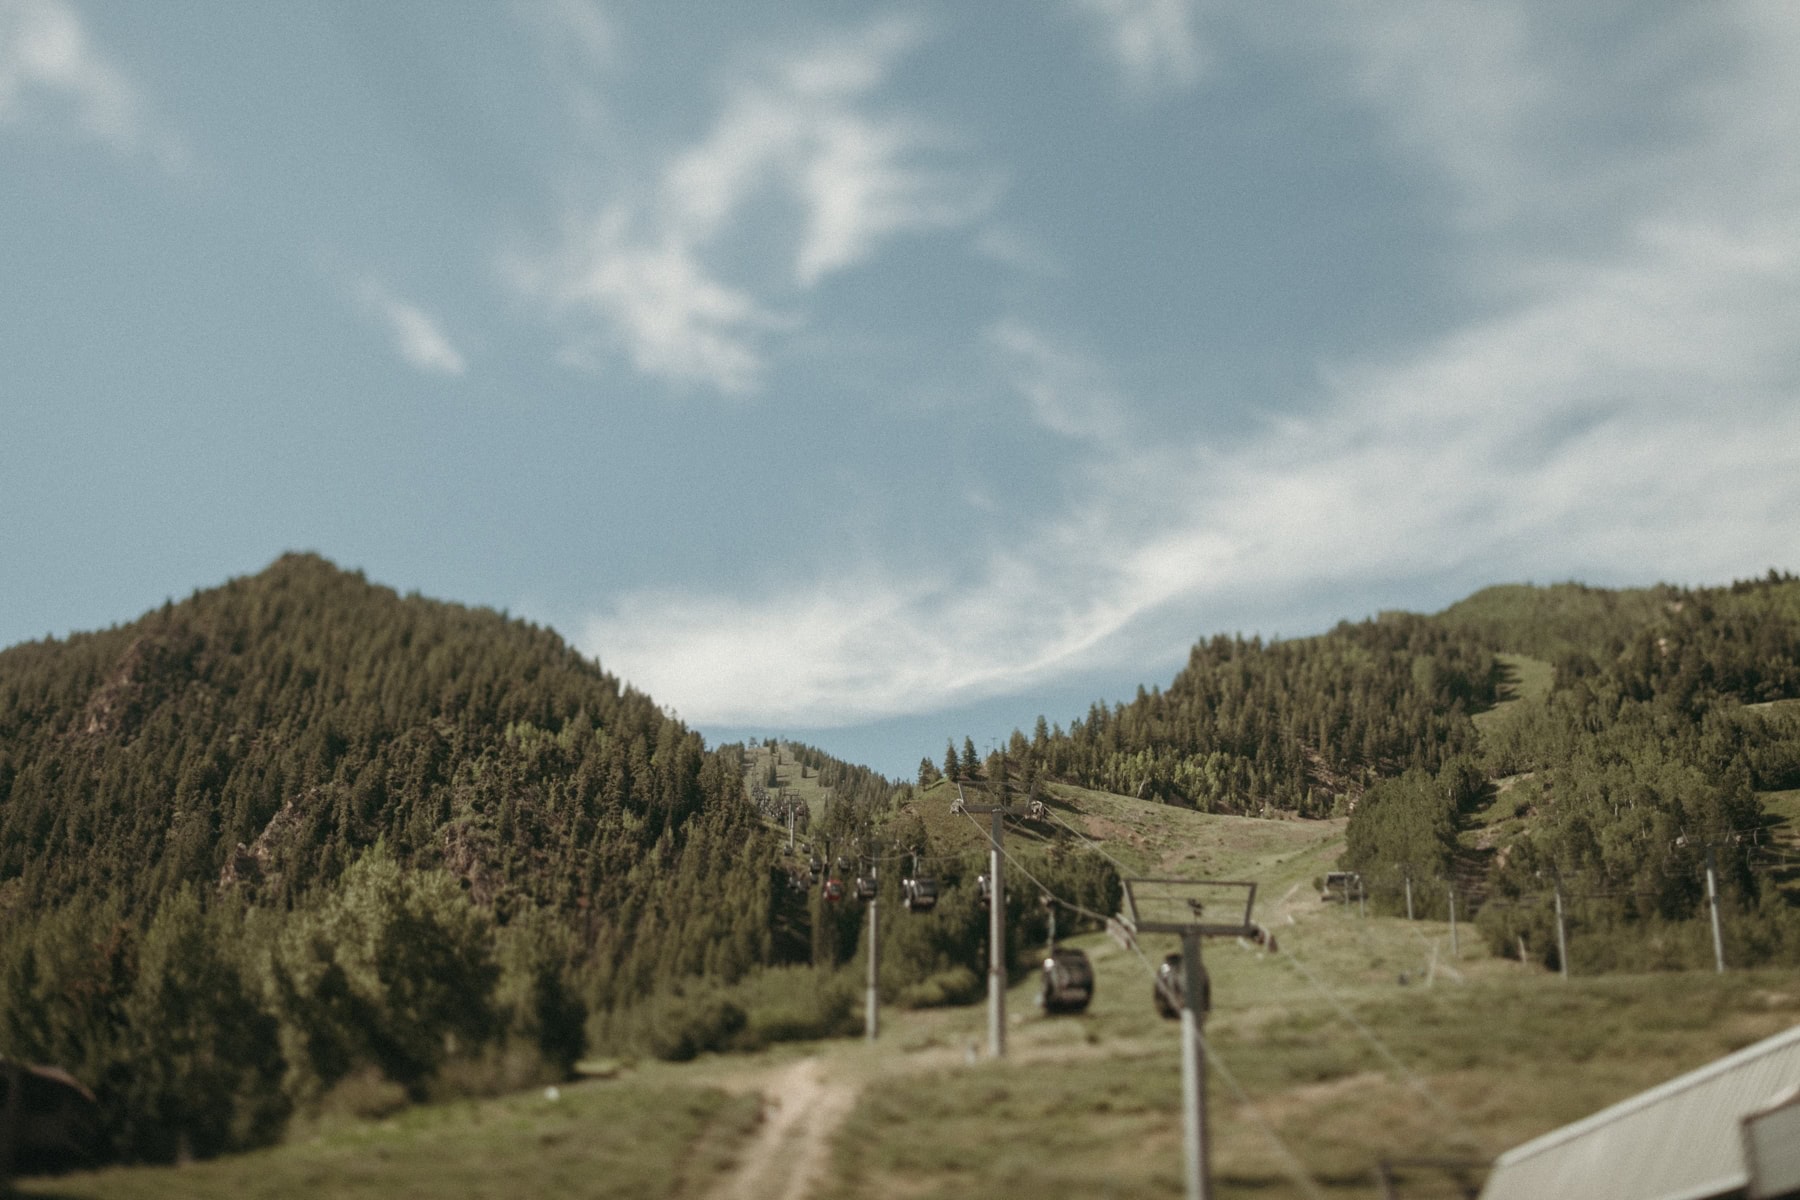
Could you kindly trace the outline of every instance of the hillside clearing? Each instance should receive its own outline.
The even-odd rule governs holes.
[[[1005,1195],[1169,1198],[1182,1194],[1178,1027],[1153,1015],[1148,968],[1176,945],[1173,937],[1145,938],[1139,955],[1094,932],[1070,940],[1089,954],[1098,981],[1094,1004],[1082,1016],[1047,1018],[1035,1007],[1036,978],[1028,973],[1008,990],[1008,1058],[986,1059],[984,1007],[884,1012],[880,1041],[835,1040],[741,1056],[704,1055],[692,1064],[628,1063],[612,1079],[502,1099],[411,1110],[387,1121],[326,1127],[268,1151],[182,1168],[125,1169],[27,1183],[22,1195],[118,1198],[348,1196],[692,1196],[715,1200]],[[1465,923],[1453,954],[1447,923],[1371,916],[1320,901],[1310,882],[1342,851],[1343,824],[1220,817],[1060,785],[1049,791],[1054,814],[1134,870],[1248,878],[1260,883],[1257,917],[1277,932],[1277,954],[1222,940],[1205,946],[1215,1008],[1208,1023],[1215,1174],[1219,1197],[1377,1197],[1373,1168],[1380,1157],[1467,1159],[1473,1180],[1501,1150],[1800,1021],[1800,989],[1790,971],[1560,977],[1491,955]],[[948,815],[948,788],[919,800],[934,839],[973,824]],[[1456,1196],[1451,1172],[1414,1172],[1403,1195]],[[1799,793],[1775,797],[1777,811],[1800,810]]]

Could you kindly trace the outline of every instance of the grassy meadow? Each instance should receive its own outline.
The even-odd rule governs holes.
[[[1380,1158],[1466,1160],[1471,1181],[1503,1149],[1800,1021],[1800,981],[1790,972],[1619,974],[1568,979],[1489,954],[1468,924],[1453,955],[1447,923],[1372,916],[1320,900],[1312,884],[1342,851],[1343,821],[1261,821],[1196,813],[1059,786],[1049,795],[1054,814],[1136,872],[1258,881],[1257,916],[1279,939],[1275,954],[1222,938],[1205,946],[1215,1008],[1208,1023],[1213,1162],[1220,1197],[1379,1196],[1374,1171]],[[623,1063],[607,1078],[494,1100],[415,1108],[378,1120],[313,1123],[269,1151],[182,1167],[121,1169],[24,1183],[21,1194],[36,1197],[261,1197],[702,1196],[717,1193],[758,1140],[758,1087],[802,1058],[815,1058],[824,1077],[855,1094],[811,1194],[839,1197],[1173,1197],[1183,1194],[1179,1028],[1153,1013],[1149,967],[1176,945],[1173,937],[1147,937],[1135,953],[1091,931],[1074,939],[1093,959],[1097,997],[1085,1015],[1049,1018],[1035,1007],[1036,978],[1027,976],[1009,990],[1008,1058],[988,1060],[984,1007],[884,1012],[882,1038],[784,1045],[756,1055],[702,1056],[692,1064]],[[949,789],[934,789],[916,802],[934,839],[981,835],[966,818],[948,816]],[[1402,1169],[1402,1196],[1457,1196],[1455,1171],[1438,1167]],[[1800,811],[1800,797],[1782,794],[1774,807]],[[1007,843],[1029,854],[1029,834]]]

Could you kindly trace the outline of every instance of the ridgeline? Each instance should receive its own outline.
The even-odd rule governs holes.
[[[1052,815],[1018,829],[1018,861],[1032,876],[1007,880],[1009,945],[1038,944],[1047,932],[1039,887],[1093,914],[1118,904],[1118,861],[1178,872],[1200,863],[1198,814],[1304,821],[1362,878],[1378,911],[1439,915],[1452,894],[1497,953],[1563,966],[1549,916],[1552,890],[1578,901],[1586,935],[1569,952],[1583,971],[1705,964],[1702,860],[1717,863],[1734,966],[1800,962],[1788,858],[1800,784],[1800,581],[1781,574],[1711,590],[1494,587],[1434,616],[1393,613],[1292,642],[1218,637],[1199,643],[1175,680],[1058,728],[1042,719],[981,760],[967,738],[903,784],[791,743],[707,748],[700,737],[546,630],[502,615],[395,593],[311,555],[295,555],[114,629],[0,650],[0,1055],[63,1064],[98,1094],[109,1155],[157,1162],[268,1144],[295,1114],[386,1112],[415,1099],[494,1092],[566,1078],[583,1053],[685,1058],[859,1029],[860,910],[822,898],[819,877],[881,865],[883,999],[913,1008],[979,997],[986,925],[977,891],[982,835],[947,815],[953,790],[1044,799]],[[904,916],[896,888],[915,862],[939,881],[941,900],[930,918]],[[1231,836],[1254,846],[1275,821],[1235,821]],[[786,852],[790,816],[803,844]]]

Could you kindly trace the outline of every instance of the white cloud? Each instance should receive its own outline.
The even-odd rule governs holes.
[[[721,111],[703,138],[667,156],[655,183],[606,202],[597,213],[573,220],[563,243],[546,261],[513,269],[515,278],[577,324],[597,322],[602,336],[580,335],[571,357],[593,365],[598,347],[618,345],[641,373],[736,394],[756,390],[768,362],[768,338],[801,323],[795,303],[830,276],[866,262],[895,236],[963,227],[992,204],[993,186],[944,163],[955,154],[945,134],[904,115],[878,111],[872,103],[900,57],[920,40],[915,25],[886,20],[859,32],[771,58],[730,86]],[[769,196],[798,213],[798,234],[763,231],[787,269],[775,279],[733,262],[722,244],[739,233],[750,205]]]
[[[1105,372],[1090,358],[1071,349],[1014,317],[1001,320],[988,330],[987,342],[1010,386],[1027,400],[1034,420],[1043,427],[1067,438],[1111,440],[1120,434],[1126,403],[1105,378]]]
[[[1197,26],[1196,0],[1071,0],[1074,10],[1091,20],[1107,52],[1120,70],[1129,89],[1141,96],[1192,88],[1202,76],[1207,62]]]
[[[1319,365],[1320,403],[1224,450],[1114,424],[1117,394],[1103,365],[1016,319],[991,327],[987,345],[1042,425],[1072,434],[1097,431],[1067,507],[963,580],[897,563],[753,598],[631,594],[588,625],[582,642],[623,675],[702,723],[845,724],[1024,691],[1093,667],[1166,660],[1181,644],[1256,612],[1353,617],[1333,597],[1427,578],[1464,586],[1520,578],[1720,580],[1796,564],[1800,477],[1800,177],[1784,147],[1799,123],[1800,23],[1778,7],[1732,7],[1727,51],[1684,66],[1688,122],[1674,146],[1624,148],[1594,139],[1583,157],[1522,134],[1545,104],[1597,108],[1638,104],[1630,89],[1584,82],[1577,57],[1509,81],[1513,49],[1527,43],[1527,10],[1499,8],[1493,30],[1473,32],[1448,10],[1401,34],[1407,49],[1377,89],[1353,85],[1391,121],[1397,137],[1474,195],[1491,184],[1508,198],[1469,227],[1469,291],[1486,297],[1478,317],[1388,356]],[[1537,221],[1531,208],[1590,171],[1607,179],[1608,202],[1583,210],[1578,230]],[[1431,60],[1463,62],[1472,96],[1455,119],[1417,114],[1453,86]],[[1365,49],[1348,39],[1357,81]]]
[[[393,294],[376,280],[366,278],[357,287],[357,300],[364,313],[380,324],[390,337],[395,351],[411,366],[425,373],[456,377],[466,373],[466,359],[444,333],[436,319],[415,305]]]
[[[161,124],[127,76],[92,44],[77,10],[61,0],[0,0],[0,125],[44,122],[54,127],[68,122],[85,135],[126,156],[146,155],[169,171],[185,166],[187,155],[181,141]]]

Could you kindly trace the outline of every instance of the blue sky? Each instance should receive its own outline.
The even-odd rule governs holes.
[[[303,548],[404,591],[496,607],[546,623],[712,736],[791,735],[898,776],[967,733],[979,744],[1171,678],[1194,639],[1222,631],[1297,636],[1389,607],[1433,611],[1490,582],[1710,583],[1800,564],[1800,7],[1766,4],[1109,0],[865,4],[452,3],[144,4],[90,0],[0,1],[0,644],[110,625]]]

